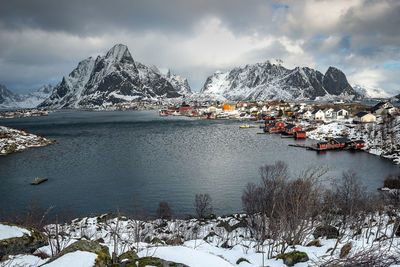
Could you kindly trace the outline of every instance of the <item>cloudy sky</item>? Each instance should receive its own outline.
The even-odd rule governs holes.
[[[199,90],[208,76],[217,70],[227,70],[233,67],[269,60],[281,59],[285,67],[308,66],[325,72],[329,66],[335,66],[343,70],[351,84],[381,88],[392,94],[400,92],[400,0],[381,0],[377,1],[357,0],[262,1],[254,0],[145,0],[141,1],[129,0],[59,0],[2,0],[0,11],[0,84],[4,84],[14,92],[22,93],[35,89],[48,82],[55,84],[71,71],[81,59],[105,53],[116,43],[126,44],[136,60],[148,65],[170,68],[172,72],[188,78],[192,89]]]

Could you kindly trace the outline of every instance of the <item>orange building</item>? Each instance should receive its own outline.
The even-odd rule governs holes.
[[[223,111],[228,110],[235,110],[236,106],[235,108],[235,105],[230,105],[225,103],[225,104],[222,105],[222,110],[225,110]]]

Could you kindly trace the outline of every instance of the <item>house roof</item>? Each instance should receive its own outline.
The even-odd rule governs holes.
[[[297,125],[291,124],[287,124],[285,127],[285,129],[291,129],[295,127]]]
[[[330,139],[339,143],[347,143],[351,141],[350,139],[346,138],[332,138],[334,139]]]
[[[368,114],[370,114],[370,113],[363,111],[364,112],[360,112],[355,115],[355,116],[360,118]]]
[[[322,110],[319,109],[317,109],[313,111],[312,114],[316,114],[318,112]]]

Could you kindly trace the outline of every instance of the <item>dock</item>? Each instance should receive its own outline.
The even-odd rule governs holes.
[[[319,151],[338,150],[347,150],[351,149],[350,147],[326,148],[319,148],[315,145],[298,144],[289,144],[289,146],[296,147],[300,147],[305,148],[310,150]]]

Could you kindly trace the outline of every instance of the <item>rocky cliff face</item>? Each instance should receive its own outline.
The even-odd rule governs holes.
[[[118,44],[109,50],[105,56],[99,56],[95,59],[90,57],[80,62],[77,67],[56,86],[52,95],[41,104],[40,107],[59,108],[69,108],[94,107],[128,101],[135,101],[147,99],[158,99],[179,97],[181,95],[167,79],[150,68],[138,62],[134,61],[126,45]]]
[[[222,96],[230,100],[283,100],[331,99],[337,97],[353,98],[361,96],[355,92],[347,81],[346,76],[338,69],[330,67],[325,75],[318,71],[307,67],[297,67],[291,70],[279,65],[268,63],[259,63],[235,69],[224,73],[218,71],[209,77],[200,92],[205,94]]]

